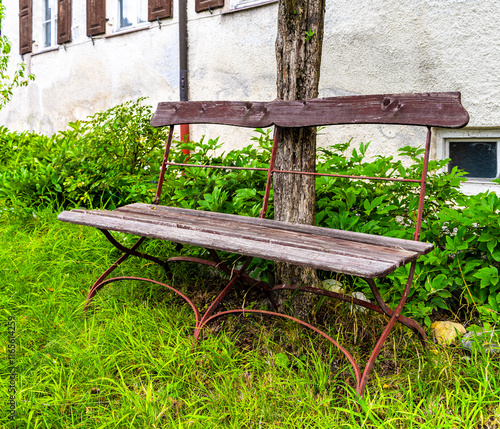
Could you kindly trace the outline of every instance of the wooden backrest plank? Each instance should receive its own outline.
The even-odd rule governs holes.
[[[268,108],[269,103],[260,102],[220,101],[189,101],[179,102],[163,102],[159,103],[156,111],[151,121],[153,127],[182,124],[218,124],[257,128],[270,127],[273,123],[272,119],[269,117]]]
[[[469,116],[461,104],[460,93],[456,92],[442,93],[368,95],[291,101],[253,102],[213,101],[166,102],[160,103],[151,121],[152,126],[163,126],[187,123],[221,124],[256,128],[274,125],[282,127],[294,127],[348,124],[392,124],[430,126],[449,128],[459,128],[468,124]]]

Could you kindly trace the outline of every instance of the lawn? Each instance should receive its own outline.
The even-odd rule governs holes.
[[[3,212],[0,218],[0,353],[1,428],[385,428],[500,428],[500,357],[465,351],[458,347],[436,348],[424,352],[414,334],[401,327],[395,329],[380,356],[370,380],[365,398],[358,398],[351,387],[352,375],[339,353],[314,334],[285,321],[256,316],[235,316],[207,329],[202,340],[194,346],[191,336],[194,320],[190,307],[159,285],[137,282],[113,283],[98,293],[89,312],[83,312],[84,299],[91,284],[119,255],[97,230],[58,222],[51,211],[42,211],[22,216]],[[363,358],[384,325],[380,315],[355,313],[347,304],[323,302],[315,316],[319,324],[354,353],[356,358]],[[118,269],[119,275],[139,275],[167,282],[186,292],[202,310],[220,285],[213,273],[187,265],[174,266],[172,279],[168,280],[163,269],[142,260],[132,259]],[[266,306],[265,299],[252,289],[229,295],[229,305],[238,300],[247,306]],[[163,243],[148,243],[150,253],[164,256],[176,250]],[[10,397],[15,386],[15,421],[11,421]],[[11,370],[15,373],[15,385],[11,381]],[[15,338],[15,349],[7,346]]]

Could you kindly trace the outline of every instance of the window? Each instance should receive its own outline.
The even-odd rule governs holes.
[[[230,3],[230,9],[232,10],[245,8],[264,3],[267,1],[259,0],[231,0]]]
[[[44,6],[42,28],[43,48],[47,48],[56,45],[56,39],[57,31],[56,33],[57,17],[57,10],[55,6],[55,0],[44,0]]]
[[[141,23],[148,21],[148,5],[147,0],[118,0],[118,23],[119,29],[123,29],[135,26]]]
[[[258,6],[262,5],[276,2],[278,0],[230,0],[230,10],[246,9],[254,6]]]
[[[467,194],[475,194],[489,190],[495,191],[500,193],[500,185],[492,182],[492,180],[500,177],[500,129],[496,130],[469,130],[437,130],[436,153],[437,158],[442,159],[449,158],[450,160],[447,169],[449,171],[456,167],[469,173],[465,177],[468,181],[462,184],[462,191]]]
[[[449,164],[449,172],[455,166],[469,173],[467,177],[470,180],[491,180],[498,177],[498,149],[497,151],[498,141],[448,140],[448,156],[451,160]]]
[[[87,0],[87,36],[92,37],[106,33],[106,22],[110,17],[110,22],[115,22],[115,27],[117,31],[125,30],[146,22],[172,17],[172,0],[113,0],[115,7],[115,13],[110,13],[110,10],[106,11],[106,0]]]

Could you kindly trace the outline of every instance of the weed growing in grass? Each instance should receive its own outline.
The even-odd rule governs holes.
[[[424,354],[416,338],[400,326],[387,343],[378,360],[364,400],[359,400],[350,385],[352,375],[341,356],[318,337],[287,321],[254,315],[240,315],[218,321],[205,331],[203,339],[194,347],[191,337],[194,320],[190,309],[172,294],[153,284],[130,282],[115,283],[99,292],[89,312],[83,314],[83,302],[89,287],[105,267],[117,258],[116,252],[96,230],[57,222],[51,211],[44,211],[23,218],[3,216],[0,220],[0,365],[1,412],[0,427],[11,428],[5,406],[8,392],[8,319],[12,314],[16,320],[17,352],[17,427],[38,428],[368,428],[494,428],[500,426],[500,363],[498,357],[466,352],[451,348]],[[383,327],[381,316],[351,312],[348,304],[330,304],[325,302],[316,314],[316,322],[351,350],[357,358],[365,358],[367,345]],[[193,296],[198,306],[216,293],[217,281],[208,281],[188,265],[173,266],[173,283]],[[118,269],[120,275],[136,275],[141,269],[148,276],[167,281],[161,268],[143,261],[132,259]],[[252,290],[229,296],[229,304],[243,297],[255,306],[265,305],[265,300]],[[164,256],[174,250],[166,244],[150,242],[148,252]]]

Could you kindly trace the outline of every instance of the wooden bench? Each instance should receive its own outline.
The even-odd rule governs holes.
[[[204,326],[217,317],[240,312],[262,313],[288,318],[319,333],[340,349],[352,365],[356,378],[356,391],[363,396],[370,372],[383,344],[397,320],[417,333],[422,343],[426,344],[426,334],[417,322],[400,314],[408,296],[418,257],[432,251],[433,245],[418,241],[422,222],[425,189],[430,147],[431,127],[460,128],[468,123],[468,114],[460,104],[460,93],[428,93],[342,97],[296,101],[250,102],[160,102],[151,122],[153,126],[170,126],[155,201],[151,204],[131,204],[112,211],[98,210],[73,210],[60,213],[59,220],[98,228],[124,254],[98,278],[90,290],[87,299],[87,306],[98,290],[107,284],[117,281],[134,279],[163,285],[184,298],[194,311],[196,322],[194,335],[197,340]],[[277,170],[274,165],[280,129],[286,127],[321,126],[341,124],[369,124],[422,125],[428,129],[426,141],[422,176],[414,179],[388,179],[420,184],[419,204],[413,241],[265,219],[272,179],[275,174],[318,174],[306,172],[286,172]],[[269,167],[257,169],[267,171],[267,182],[263,207],[259,219],[227,214],[184,209],[159,205],[166,167],[192,165],[176,164],[168,160],[175,125],[184,124],[218,124],[256,128],[275,127],[273,148]],[[349,352],[328,335],[306,322],[287,315],[269,311],[240,309],[214,313],[217,307],[238,280],[259,286],[266,292],[274,304],[272,290],[285,289],[305,291],[352,302],[388,316],[388,322],[363,371]],[[138,248],[146,238],[158,239],[208,248],[211,260],[183,257],[170,258],[167,262],[189,261],[216,267],[229,275],[230,281],[202,316],[190,298],[170,286],[151,279],[135,277],[122,277],[108,278],[112,271],[132,254],[162,264],[166,263],[153,256],[139,252]],[[245,273],[253,257],[283,262],[360,277],[367,281],[373,293],[376,304],[306,285],[280,284],[272,289],[265,283],[252,278]],[[382,298],[373,279],[386,276],[397,268],[410,263],[409,277],[402,297],[396,309],[389,308]],[[248,256],[242,267],[235,272],[219,258],[217,251],[224,251]],[[118,231],[140,236],[135,245],[129,248],[120,244],[108,231]],[[388,180],[384,178],[357,177],[366,180]],[[256,170],[253,168],[228,166],[223,168],[238,168]],[[332,173],[326,176],[343,176]]]

